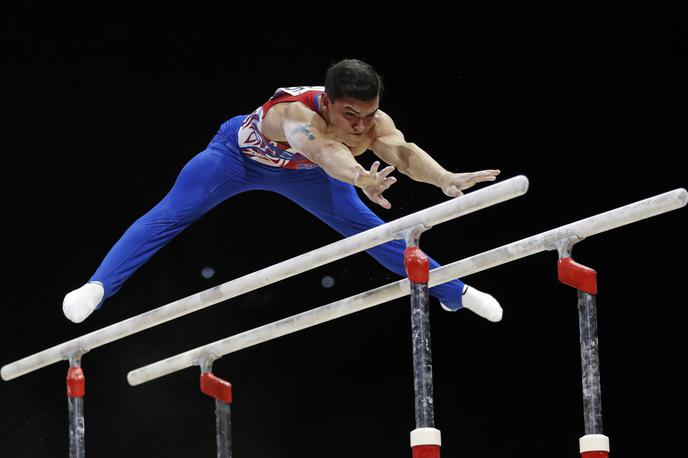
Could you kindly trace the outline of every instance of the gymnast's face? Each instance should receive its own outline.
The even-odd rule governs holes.
[[[363,101],[350,97],[346,97],[338,99],[332,102],[323,93],[323,103],[325,118],[329,126],[334,129],[337,136],[345,143],[350,146],[357,146],[362,140],[374,124],[375,116],[379,108],[379,96],[369,101]]]

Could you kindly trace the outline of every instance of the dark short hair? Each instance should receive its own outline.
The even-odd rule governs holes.
[[[373,99],[378,96],[382,97],[383,87],[382,79],[372,66],[358,59],[344,59],[329,67],[326,74],[325,83],[325,91],[329,99],[333,102],[339,98],[350,97],[363,101],[368,101]]]

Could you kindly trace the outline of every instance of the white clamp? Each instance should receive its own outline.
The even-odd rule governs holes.
[[[434,445],[441,446],[441,435],[440,431],[434,428],[417,428],[410,433],[411,441],[411,447],[414,447],[422,445]]]
[[[609,440],[607,436],[600,434],[592,434],[583,436],[579,439],[580,453],[595,451],[601,451],[608,452],[610,451]]]

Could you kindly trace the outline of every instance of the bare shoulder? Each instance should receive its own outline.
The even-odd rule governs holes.
[[[398,130],[392,118],[381,110],[376,113],[376,120],[375,125],[373,129],[371,129],[371,138],[373,142],[385,137],[394,136],[402,136],[403,139],[403,134]]]
[[[372,134],[373,140],[382,137],[395,133],[397,130],[396,126],[392,118],[386,113],[381,110],[378,110],[375,116],[375,124],[372,130]]]
[[[262,131],[268,138],[278,141],[286,141],[283,131],[283,125],[286,120],[298,121],[306,123],[318,129],[325,130],[326,124],[322,117],[300,102],[284,102],[275,105],[268,111],[263,120],[262,125]]]

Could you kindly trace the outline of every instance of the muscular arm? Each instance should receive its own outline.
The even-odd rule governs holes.
[[[402,173],[417,181],[432,184],[441,188],[446,195],[453,197],[457,197],[463,194],[462,190],[469,188],[479,182],[488,181],[494,181],[500,170],[486,170],[468,173],[453,173],[446,170],[426,152],[415,144],[407,142],[402,133],[398,130],[389,116],[381,112],[375,140],[371,146],[374,153],[386,162],[393,165]]]
[[[324,127],[315,113],[298,103],[291,103],[285,108],[282,126],[284,135],[289,144],[310,160],[320,166],[331,176],[341,181],[353,184],[361,167],[346,147],[342,144],[326,138],[322,131]]]
[[[360,188],[369,199],[387,209],[391,208],[391,204],[382,196],[383,192],[396,182],[396,178],[387,176],[395,169],[391,165],[378,172],[379,162],[375,162],[368,171],[357,162],[347,147],[326,137],[323,132],[326,127],[323,119],[299,103],[286,104],[277,121],[281,126],[284,136],[290,145],[313,162],[319,165],[329,175],[337,179],[354,185]]]
[[[402,173],[417,181],[432,184],[441,188],[441,181],[451,173],[445,169],[426,152],[415,144],[406,141],[402,132],[398,130],[389,116],[380,112],[381,119],[378,128],[378,136],[370,147],[375,154],[389,164],[393,165]]]

